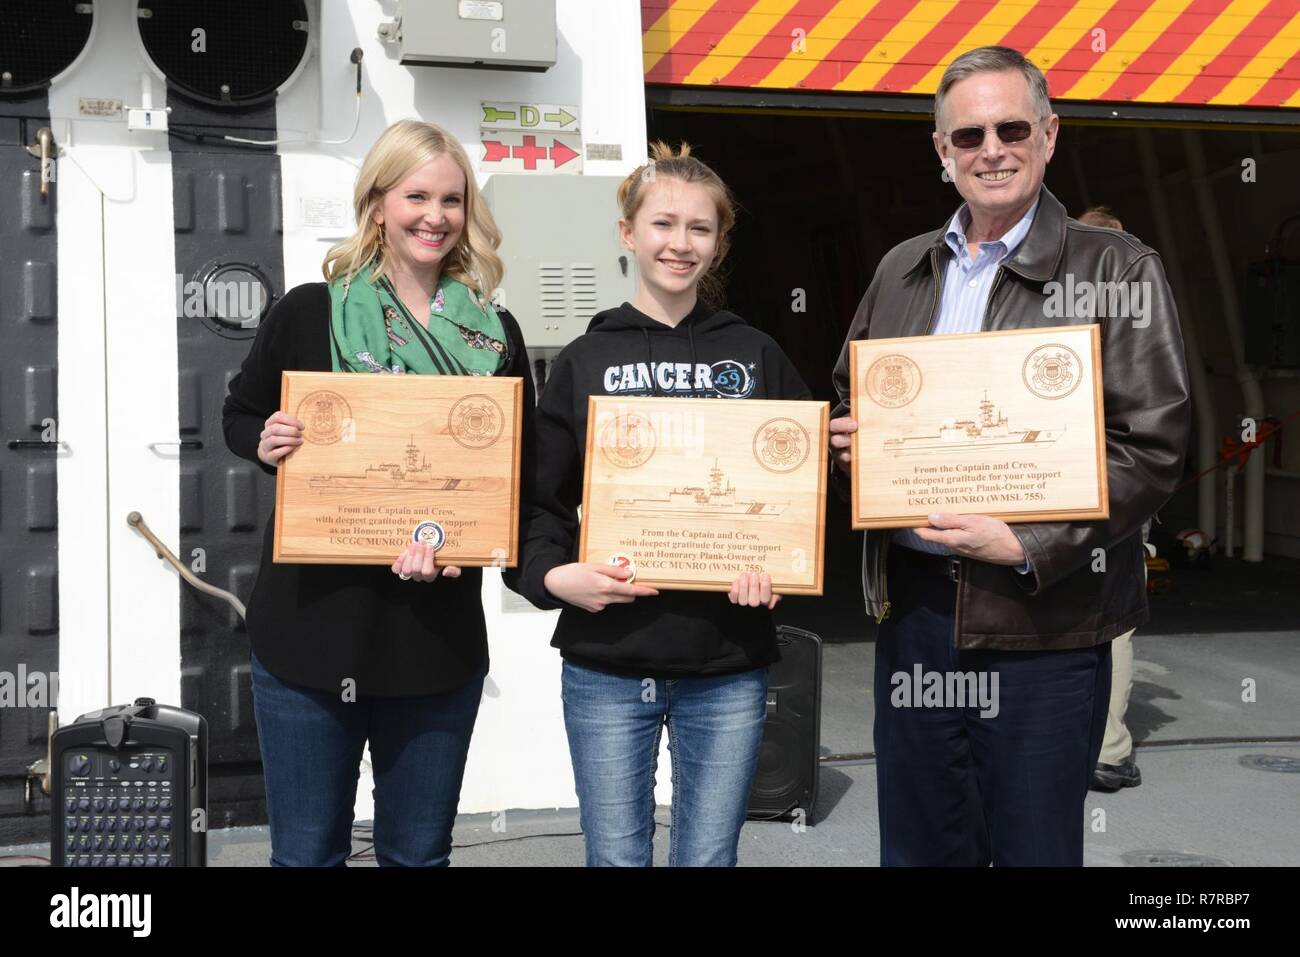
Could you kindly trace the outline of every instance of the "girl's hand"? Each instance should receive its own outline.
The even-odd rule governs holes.
[[[551,569],[544,578],[544,586],[553,597],[593,613],[601,611],[610,604],[633,602],[636,598],[658,596],[658,590],[626,582],[631,571],[617,566],[594,563],[569,563]]]
[[[764,606],[771,611],[782,597],[778,594],[773,594],[770,573],[746,572],[738,576],[727,595],[731,603],[752,607]]]
[[[840,468],[845,474],[849,473],[851,465],[851,435],[858,430],[858,423],[848,415],[830,420],[828,430],[830,434],[829,443],[830,455],[836,466]]]
[[[278,467],[278,463],[289,455],[303,442],[302,435],[305,423],[283,411],[276,411],[266,420],[257,449],[258,459],[267,465]]]
[[[447,578],[456,578],[461,576],[461,568],[451,565],[438,565],[436,561],[436,553],[428,543],[408,543],[391,567],[392,572],[405,580],[428,582],[437,579],[440,575]]]

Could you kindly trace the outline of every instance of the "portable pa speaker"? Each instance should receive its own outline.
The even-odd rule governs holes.
[[[822,646],[821,639],[808,631],[781,625],[776,631],[782,659],[770,668],[766,720],[758,765],[750,793],[747,816],[752,819],[788,819],[800,810],[811,820],[818,787]]]
[[[201,715],[139,697],[133,705],[120,705],[87,714],[53,734],[51,794],[53,798],[50,862],[55,866],[130,867],[206,866],[207,758],[207,723]]]

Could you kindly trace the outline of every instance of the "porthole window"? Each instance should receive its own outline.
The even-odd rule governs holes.
[[[179,290],[178,311],[182,317],[201,320],[208,328],[225,338],[238,339],[252,338],[273,302],[274,296],[270,281],[257,263],[218,259],[205,264],[190,282],[185,283]]]

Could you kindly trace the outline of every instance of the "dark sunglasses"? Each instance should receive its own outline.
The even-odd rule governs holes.
[[[1033,125],[1030,121],[1017,120],[1005,122],[997,125],[996,132],[1001,142],[1005,144],[1011,144],[1025,141],[1032,133]],[[966,127],[953,130],[949,133],[950,141],[955,148],[966,150],[982,146],[987,130],[980,127]]]

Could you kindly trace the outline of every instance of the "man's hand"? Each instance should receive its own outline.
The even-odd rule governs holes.
[[[851,435],[857,431],[858,425],[855,419],[848,416],[831,419],[829,423],[830,443],[830,455],[837,466],[847,474],[850,468],[851,460]]]
[[[995,564],[1018,566],[1024,563],[1026,557],[1021,543],[1005,522],[988,516],[969,514],[936,513],[928,516],[932,527],[914,529],[917,536],[925,541],[945,545],[958,555]]]

